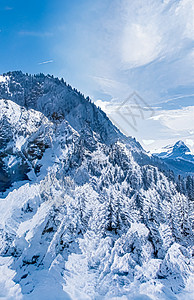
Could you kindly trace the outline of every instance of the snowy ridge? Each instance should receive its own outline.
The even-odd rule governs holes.
[[[27,108],[27,109],[31,108],[41,112],[50,119],[59,121],[64,117],[77,132],[84,132],[85,130],[94,131],[99,139],[105,141],[111,140],[112,141],[119,136],[123,136],[107,117],[104,112],[98,109],[91,101],[88,96],[86,99],[85,96],[65,83],[63,79],[61,80],[50,75],[46,76],[43,74],[33,75],[24,74],[21,72],[16,71],[14,72],[10,72],[4,75],[5,80],[0,82],[0,98],[11,100],[18,104]]]
[[[11,97],[11,100],[0,100],[0,120],[1,124],[0,147],[0,168],[2,198],[0,202],[0,270],[0,296],[6,299],[126,299],[193,299],[194,295],[193,285],[194,279],[193,249],[194,239],[192,228],[194,221],[193,209],[194,204],[192,188],[188,196],[171,180],[155,166],[148,164],[154,162],[134,139],[124,137],[112,124],[105,115],[88,100],[62,82],[58,82],[52,77],[41,75],[31,76],[17,72],[6,74],[9,78],[0,85],[0,93],[4,98]],[[19,166],[20,172],[16,173]]]
[[[183,174],[181,173],[186,173],[194,175],[194,156],[191,152],[189,148],[185,145],[183,141],[178,141],[174,145],[163,147],[165,148],[160,149],[159,153],[154,153],[154,156],[156,156],[163,160],[165,163],[169,165],[171,169],[174,169],[176,173]]]
[[[160,150],[160,153],[158,153],[158,156],[164,158],[183,158],[184,156],[191,155],[187,157],[190,158],[192,157],[190,149],[185,145],[183,141],[179,141],[174,144],[175,145],[170,146],[170,145],[165,147]],[[192,160],[194,160],[193,157]]]

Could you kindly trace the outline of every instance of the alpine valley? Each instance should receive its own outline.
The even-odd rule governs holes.
[[[0,264],[0,298],[18,300],[22,299],[51,300],[65,299],[82,300],[120,299],[141,300],[194,299],[194,237],[192,231],[194,224],[194,182],[193,175],[182,167],[183,158],[181,162],[181,169],[163,158],[146,152],[134,138],[124,136],[111,122],[103,111],[95,106],[90,99],[60,79],[45,74],[31,75],[16,71],[0,75]]]

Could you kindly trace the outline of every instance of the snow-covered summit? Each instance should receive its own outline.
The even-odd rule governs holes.
[[[164,158],[173,158],[184,157],[186,155],[191,154],[191,152],[189,148],[187,147],[183,141],[179,140],[179,141],[174,144],[175,145],[170,145],[163,147],[160,151],[160,153],[157,153],[158,156]]]
[[[21,106],[23,106],[28,109],[34,109],[41,112],[52,121],[59,121],[65,118],[74,129],[80,133],[87,132],[92,130],[98,139],[108,143],[120,138],[125,138],[120,132],[111,122],[103,111],[95,106],[88,97],[85,98],[80,92],[73,88],[62,79],[54,78],[53,76],[41,74],[34,75],[24,74],[20,71],[15,71],[13,72],[9,72],[1,76],[2,80],[0,82],[0,99],[6,99],[11,100]],[[136,146],[141,147],[136,142]]]
[[[190,152],[190,150],[185,144],[183,141],[179,140],[180,141],[176,142],[173,148],[173,152],[175,153],[179,153],[186,154],[188,152]]]
[[[164,161],[172,167],[170,168],[175,168],[176,172],[182,173],[189,173],[194,174],[194,156],[191,152],[189,148],[189,147],[186,146],[184,142],[180,140],[173,145],[166,146],[161,149],[159,153],[154,153],[154,155],[158,157]]]

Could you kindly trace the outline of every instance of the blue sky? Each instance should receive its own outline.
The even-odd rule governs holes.
[[[60,77],[64,77],[66,81],[90,97],[107,112],[109,116],[124,128],[126,133],[137,137],[142,143],[145,148],[152,150],[165,144],[181,139],[194,149],[194,82],[194,4],[192,0],[99,0],[56,0],[26,1],[0,0],[0,73],[6,72],[10,70],[20,70],[30,73],[44,72]],[[145,115],[144,119],[137,119],[137,132],[114,113],[117,108],[134,90],[149,104],[154,107],[155,112],[154,116]]]

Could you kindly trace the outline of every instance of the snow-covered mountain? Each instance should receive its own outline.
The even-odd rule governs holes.
[[[188,173],[194,175],[194,156],[191,152],[189,148],[185,145],[183,141],[179,141],[174,144],[175,145],[170,145],[165,147],[161,149],[159,153],[153,153],[160,158],[173,169],[180,174],[181,173]]]
[[[79,92],[69,86],[62,80],[41,74],[33,76],[19,72],[10,72],[0,77],[0,188],[2,195],[0,201],[0,296],[4,299],[158,299],[193,299],[194,267],[192,256],[193,242],[192,226],[194,221],[193,210],[193,183],[192,177],[188,188],[189,194],[182,191],[166,172],[159,171],[158,166],[162,169],[163,162],[147,154],[135,139],[122,135],[101,110]]]

